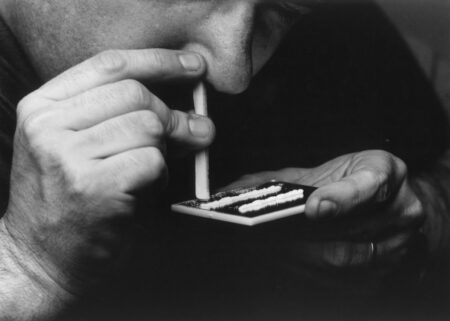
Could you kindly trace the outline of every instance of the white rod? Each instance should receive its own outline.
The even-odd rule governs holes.
[[[210,200],[209,177],[209,154],[207,149],[197,153],[195,159],[195,194],[197,199],[204,200]],[[208,115],[207,100],[207,95],[205,86],[203,82],[200,82],[195,88],[193,94],[195,113],[199,115],[206,116]]]

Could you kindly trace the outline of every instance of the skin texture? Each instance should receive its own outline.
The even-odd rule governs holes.
[[[1,2],[0,12],[20,42],[41,79],[43,86],[22,99],[17,110],[18,117],[11,182],[11,198],[7,213],[0,222],[0,290],[0,319],[25,320],[48,320],[59,315],[93,284],[100,283],[121,252],[133,218],[137,192],[143,187],[164,188],[167,170],[164,156],[167,142],[175,141],[178,148],[191,151],[206,148],[214,139],[214,125],[209,119],[171,109],[142,83],[154,85],[183,81],[194,83],[203,78],[218,90],[228,93],[237,93],[245,90],[254,74],[266,63],[295,19],[282,1],[206,0],[13,0]],[[369,242],[377,242],[379,261],[398,253],[402,254],[424,219],[423,203],[412,188],[405,164],[400,159],[383,151],[366,151],[340,157],[314,169],[288,169],[246,177],[239,185],[275,178],[320,186],[308,202],[306,212],[311,220],[338,220],[341,216],[351,218],[349,223],[319,236],[311,247],[291,246],[293,257],[309,258],[313,263],[345,269],[365,266],[373,260]],[[296,18],[306,10],[296,5]],[[19,292],[24,288],[30,289],[29,293]]]
[[[163,189],[168,174],[164,156],[167,141],[175,142],[178,149],[193,151],[207,147],[214,139],[214,126],[209,119],[171,109],[148,89],[153,85],[177,82],[198,82],[202,77],[218,90],[235,94],[246,88],[253,74],[259,70],[271,55],[292,23],[292,11],[281,7],[278,2],[246,1],[126,1],[122,0],[74,1],[23,0],[3,2],[2,15],[24,49],[44,85],[21,100],[17,108],[17,128],[15,137],[9,208],[0,222],[2,282],[0,289],[0,319],[25,320],[48,320],[59,315],[93,285],[101,283],[116,262],[130,237],[137,192],[143,187]],[[304,10],[295,9],[295,17]],[[26,287],[30,292],[18,291]]]
[[[305,184],[320,187],[309,198],[306,204],[306,216],[316,222],[322,222],[320,226],[311,233],[311,243],[305,242],[294,244],[289,250],[298,261],[302,260],[319,267],[330,266],[339,268],[364,267],[375,259],[368,242],[376,242],[377,264],[390,268],[392,261],[399,261],[406,253],[407,246],[417,232],[426,216],[421,202],[408,181],[406,165],[398,158],[384,151],[373,150],[341,156],[315,168],[310,169],[296,168],[288,168],[278,171],[259,173],[245,176],[235,183],[230,188],[255,185],[273,179],[300,184]],[[334,240],[337,242],[317,242],[324,239]]]
[[[230,1],[216,0],[210,1],[154,0],[150,1],[106,0],[87,1],[83,0],[70,1],[42,0],[25,0],[13,2],[13,14],[7,16],[10,24],[28,52],[30,59],[44,80],[48,80],[69,67],[86,59],[101,51],[112,48],[120,49],[165,48],[194,51],[205,57],[208,71],[205,78],[219,90],[232,93],[243,91],[247,86],[253,74],[257,72],[269,58],[292,22],[285,14],[281,16],[279,7],[271,2],[251,1]]]

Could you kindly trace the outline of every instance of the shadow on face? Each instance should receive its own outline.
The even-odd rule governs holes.
[[[258,72],[271,56],[286,33],[307,9],[301,2],[311,2],[291,0],[278,1],[272,0],[151,0],[144,1],[135,0],[22,0],[13,2],[14,13],[6,15],[7,21],[26,50],[31,61],[42,78],[47,79],[101,51],[109,49],[131,49],[154,48],[183,49],[197,52],[204,56],[208,64],[207,80],[215,89],[228,93],[239,93],[246,89],[253,75]]]

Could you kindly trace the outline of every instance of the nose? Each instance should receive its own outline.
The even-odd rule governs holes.
[[[208,65],[207,80],[211,84],[218,90],[227,93],[234,94],[242,92],[248,87],[253,73],[252,50],[253,33],[255,16],[255,6],[252,1],[242,0],[238,1],[234,0],[222,1],[202,19],[195,28],[195,32],[191,37],[195,38],[188,49],[196,51],[204,56]]]

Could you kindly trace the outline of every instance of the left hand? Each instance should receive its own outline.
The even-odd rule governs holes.
[[[291,168],[245,176],[229,187],[239,187],[255,185],[275,179],[276,180],[319,187],[309,198],[306,204],[305,216],[314,222],[314,240],[295,244],[287,244],[290,252],[296,252],[294,256],[303,261],[324,267],[342,268],[368,266],[376,259],[379,266],[385,263],[391,265],[401,259],[408,252],[408,246],[417,234],[424,220],[424,212],[421,202],[411,187],[405,163],[401,160],[388,152],[374,150],[350,154],[336,158],[318,167],[309,169]]]

